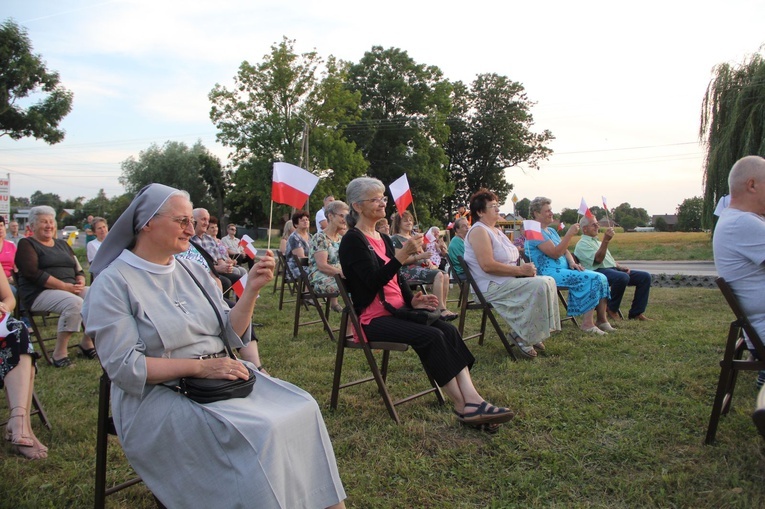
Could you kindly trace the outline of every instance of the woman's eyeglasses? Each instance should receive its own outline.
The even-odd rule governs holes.
[[[379,197],[361,200],[359,201],[362,202],[368,202],[366,201],[372,202],[376,204],[382,203],[387,205],[388,199],[387,195],[382,197]]]
[[[166,217],[179,224],[179,226],[184,230],[191,224],[194,228],[197,222],[191,217],[182,216],[178,217],[160,214],[155,214],[158,216]]]

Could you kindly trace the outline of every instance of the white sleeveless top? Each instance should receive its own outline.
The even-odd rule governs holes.
[[[483,271],[478,263],[473,247],[470,241],[470,236],[474,229],[479,228],[485,229],[491,240],[493,257],[496,262],[512,265],[517,264],[520,255],[517,249],[505,235],[495,228],[491,228],[480,221],[476,221],[472,226],[468,232],[465,239],[465,251],[464,258],[478,287],[481,292],[486,292],[491,281],[500,284],[508,280],[514,279],[514,276],[505,276],[489,274]]]

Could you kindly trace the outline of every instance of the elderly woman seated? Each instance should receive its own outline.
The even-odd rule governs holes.
[[[582,329],[586,332],[602,335],[615,330],[608,321],[606,313],[606,304],[609,297],[609,285],[605,276],[596,272],[585,270],[581,264],[576,263],[568,249],[571,238],[579,231],[579,224],[572,224],[562,239],[552,226],[553,216],[550,199],[543,197],[537,197],[530,203],[530,215],[541,224],[543,240],[529,240],[527,231],[525,249],[527,255],[535,265],[539,274],[551,276],[555,279],[557,285],[568,287],[568,314],[572,316],[583,315]],[[593,315],[597,308],[597,323],[594,322]]]
[[[297,210],[292,217],[292,222],[296,229],[292,233],[288,238],[285,255],[288,261],[288,267],[294,278],[299,278],[300,274],[297,264],[300,263],[300,259],[308,257],[310,249],[311,236],[309,232],[310,224],[310,218],[308,214],[305,210]]]
[[[11,443],[19,454],[30,460],[46,459],[48,449],[36,437],[31,427],[30,410],[36,370],[35,363],[37,356],[34,352],[27,328],[24,324],[10,316],[15,306],[15,300],[5,274],[0,274],[0,335],[0,389],[5,388],[10,414],[6,427],[5,440]]]
[[[533,263],[519,264],[520,253],[502,231],[496,227],[499,216],[498,197],[491,191],[481,189],[470,197],[470,209],[473,225],[466,235],[464,259],[481,292],[512,329],[510,335],[524,357],[533,358],[537,356],[536,350],[545,351],[544,341],[550,336],[550,331],[560,330],[560,320],[555,281],[551,277],[538,276]]]
[[[217,285],[200,264],[173,256],[186,250],[193,235],[192,206],[187,193],[159,184],[152,184],[142,190],[116,222],[91,267],[98,274],[83,311],[87,328],[96,341],[102,365],[112,381],[112,409],[116,430],[128,460],[155,496],[167,507],[343,507],[344,495],[329,437],[317,403],[308,393],[289,383],[264,375],[257,367],[226,355],[224,339],[233,349],[249,344],[251,322],[259,291],[273,278],[274,261],[269,252],[250,269],[243,293],[233,308],[227,306]],[[172,389],[184,377],[232,381],[248,378],[252,372],[257,382],[249,395],[201,404]]]
[[[57,228],[54,208],[47,206],[31,207],[29,214],[29,225],[34,235],[19,241],[15,260],[18,271],[18,293],[24,308],[31,311],[46,311],[59,313],[57,338],[52,359],[54,367],[66,367],[72,364],[68,354],[68,343],[73,333],[79,331],[82,323],[81,312],[82,304],[89,288],[85,284],[85,274],[70,246],[64,241],[56,238]],[[92,341],[85,333],[79,347],[83,355],[89,358],[96,358],[97,354]]]
[[[413,294],[401,276],[399,270],[405,261],[421,250],[422,235],[414,235],[404,243],[401,249],[395,251],[391,239],[375,230],[376,221],[385,216],[385,186],[377,179],[362,177],[350,181],[345,194],[351,209],[349,216],[349,231],[341,240],[339,256],[356,311],[368,341],[404,342],[415,350],[425,368],[452,401],[457,419],[466,424],[496,426],[511,419],[514,414],[509,409],[495,406],[485,401],[474,387],[470,372],[474,359],[455,326],[438,318],[430,325],[412,322],[392,315],[390,309],[403,307],[435,310],[439,303],[434,295]]]
[[[459,316],[449,311],[447,305],[449,286],[449,279],[446,274],[430,261],[432,253],[420,247],[418,251],[407,257],[401,267],[401,273],[406,281],[420,281],[426,284],[432,284],[434,294],[438,300],[438,307],[443,318],[447,320],[453,320]],[[406,210],[402,215],[395,214],[391,228],[393,244],[398,253],[402,250],[404,245],[413,235],[414,217]]]
[[[338,250],[341,238],[340,230],[346,225],[345,217],[349,210],[347,205],[342,201],[336,200],[327,204],[324,209],[327,226],[320,232],[311,237],[309,259],[309,269],[308,274],[310,283],[318,293],[338,293],[338,287],[334,276],[342,273],[338,255]],[[337,297],[330,299],[330,308],[338,313],[342,312],[342,307],[338,304]]]

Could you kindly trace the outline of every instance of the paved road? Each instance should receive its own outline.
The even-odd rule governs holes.
[[[666,274],[673,275],[678,274],[692,276],[718,276],[713,261],[637,261],[619,260],[619,263],[638,270],[642,270],[654,274]]]

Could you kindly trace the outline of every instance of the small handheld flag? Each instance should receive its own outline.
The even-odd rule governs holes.
[[[319,178],[306,170],[292,164],[281,162],[275,162],[273,168],[272,193],[272,201],[294,207],[299,209],[304,206],[317,183]]]
[[[251,259],[256,260],[256,250],[252,244],[253,240],[249,236],[245,234],[240,241],[239,245],[243,247],[244,251]]]
[[[232,285],[232,289],[233,289],[238,298],[241,298],[243,292],[246,286],[248,276],[246,272],[245,274]]]
[[[541,223],[537,221],[533,220],[523,220],[524,235],[527,240],[544,240],[541,228]]]
[[[400,216],[402,215],[413,201],[413,199],[406,174],[404,174],[392,183],[389,186],[391,194],[396,205],[397,210]]]

